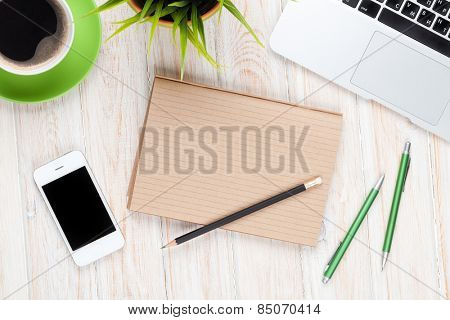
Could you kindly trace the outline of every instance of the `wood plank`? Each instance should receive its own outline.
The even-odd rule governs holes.
[[[233,278],[233,255],[228,232],[219,232],[202,237],[206,242],[198,241],[188,244],[181,250],[165,250],[161,252],[163,256],[167,297],[171,299],[230,299],[235,297],[235,282]],[[156,34],[149,61],[151,69],[157,74],[174,78],[179,78],[179,49],[173,46],[170,29],[160,28]],[[208,64],[204,59],[200,58],[192,46],[188,46],[188,51],[186,63],[185,80],[200,83],[205,83],[211,85],[217,85],[218,71]],[[164,218],[156,218],[161,220],[163,242],[167,242],[177,236],[198,227],[194,224],[181,222]],[[215,40],[218,30],[226,26],[222,20],[220,28],[217,24],[217,15],[205,22],[205,31],[209,53],[214,57],[216,50]]]
[[[33,180],[33,171],[38,167],[66,153],[75,149],[83,151],[83,132],[80,109],[79,91],[75,88],[67,95],[51,102],[31,105],[14,106],[17,137],[18,161],[18,172],[21,182],[20,191],[22,209],[31,216],[25,222],[26,240],[29,278],[34,280],[29,284],[30,298],[35,299],[92,298],[96,297],[95,265],[80,270],[68,255],[66,247],[57,229]]]
[[[0,280],[0,297],[12,299],[25,299],[29,297],[28,286],[16,291],[28,282],[27,265],[27,259],[24,226],[23,228],[24,221],[29,216],[22,209],[21,203],[20,182],[17,165],[18,165],[17,142],[15,126],[14,112],[15,106],[11,103],[1,101],[0,106],[0,148],[2,155],[0,158],[0,175],[2,183],[0,198]]]
[[[102,299],[118,299],[122,298],[139,299],[166,299],[166,292],[164,276],[164,264],[161,251],[161,223],[159,218],[141,216],[126,209],[128,187],[138,143],[139,133],[142,127],[151,87],[149,77],[153,79],[154,71],[148,72],[147,53],[148,25],[138,25],[114,38],[103,45],[97,64],[90,76],[90,81],[82,84],[81,93],[82,121],[84,125],[84,143],[86,147],[86,156],[126,239],[126,244],[123,249],[95,263],[99,285],[97,291],[98,297]],[[123,5],[102,15],[104,36],[111,34],[117,26],[110,22],[121,20],[132,12],[127,5]]]
[[[233,18],[226,13],[222,18],[221,25],[216,34],[216,42],[218,61],[227,67],[219,74],[219,86],[226,89],[242,91],[249,94],[263,96],[283,100],[289,100],[285,61],[270,50],[268,43],[271,33],[281,12],[282,6],[281,1],[263,1],[235,1],[236,5],[244,14],[249,22],[266,45],[265,49],[260,48],[250,37],[244,28]],[[258,238],[233,232],[230,237],[234,260],[233,269],[236,288],[236,299],[248,299],[281,298],[290,299],[303,297],[304,285],[304,275],[300,263],[301,257],[298,245],[288,244],[278,241]]]
[[[433,299],[440,298],[439,293],[437,255],[437,249],[435,239],[435,228],[432,187],[429,142],[429,134],[424,130],[412,124],[405,118],[379,105],[373,104],[360,104],[361,119],[366,125],[361,128],[363,140],[363,151],[366,176],[373,177],[373,171],[386,172],[386,179],[379,202],[381,208],[380,213],[369,216],[370,236],[370,245],[374,251],[371,255],[371,269],[373,273],[374,293],[382,298],[401,299]],[[380,271],[381,258],[379,254],[382,249],[386,227],[391,205],[400,158],[404,145],[409,140],[412,144],[411,154],[412,160],[404,195],[403,194],[390,256],[392,262],[382,274]]]
[[[343,132],[338,154],[337,165],[328,200],[321,240],[316,248],[312,249],[306,248],[301,249],[301,262],[305,280],[305,293],[302,298],[342,299],[363,298],[368,299],[372,298],[372,286],[370,274],[366,273],[368,265],[367,260],[370,254],[365,247],[354,242],[347,252],[332,280],[326,287],[321,283],[324,267],[353,221],[367,193],[376,181],[365,181],[362,171],[363,160],[362,156],[358,109],[356,107],[357,100],[355,95],[332,84],[328,84],[326,80],[289,62],[288,75],[290,87],[290,101],[298,103],[312,104],[343,113]],[[356,237],[366,244],[368,239],[367,219],[362,225]],[[376,204],[372,210],[376,211]]]
[[[448,214],[450,206],[448,194],[450,179],[450,174],[448,169],[450,164],[450,143],[443,140],[435,136],[429,136],[430,148],[430,154],[432,177],[432,185],[434,209],[434,217],[436,236],[435,234],[438,270],[438,287],[437,291],[441,292],[444,297],[450,298],[449,288],[450,284],[450,260],[449,262],[450,234],[449,230],[450,222],[450,218]]]

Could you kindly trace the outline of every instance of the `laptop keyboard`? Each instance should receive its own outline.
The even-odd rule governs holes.
[[[374,19],[427,46],[450,58],[450,1],[442,0],[342,0],[343,3]]]

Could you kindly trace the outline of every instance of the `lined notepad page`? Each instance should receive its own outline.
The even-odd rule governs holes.
[[[330,182],[335,164],[337,147],[340,137],[342,116],[338,114],[299,107],[283,103],[157,77],[155,81],[140,147],[130,187],[129,210],[201,224],[207,224],[300,184],[313,177],[322,176],[324,183],[320,187],[314,188],[227,225],[224,229],[311,246],[316,244],[320,230]]]

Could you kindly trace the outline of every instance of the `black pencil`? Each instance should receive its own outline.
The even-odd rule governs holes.
[[[214,222],[192,231],[173,240],[160,249],[176,246],[200,236],[206,233],[221,227],[232,222],[242,218],[255,212],[272,205],[276,203],[303,192],[308,189],[315,186],[319,185],[323,182],[320,176],[291,189],[274,196],[270,198],[239,211],[232,214]]]

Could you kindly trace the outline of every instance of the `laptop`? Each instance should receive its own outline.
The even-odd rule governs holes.
[[[368,99],[374,100],[392,109],[408,118],[414,123],[450,141],[450,1],[442,0],[298,0],[289,1],[271,36],[270,45],[275,52],[348,89]]]

